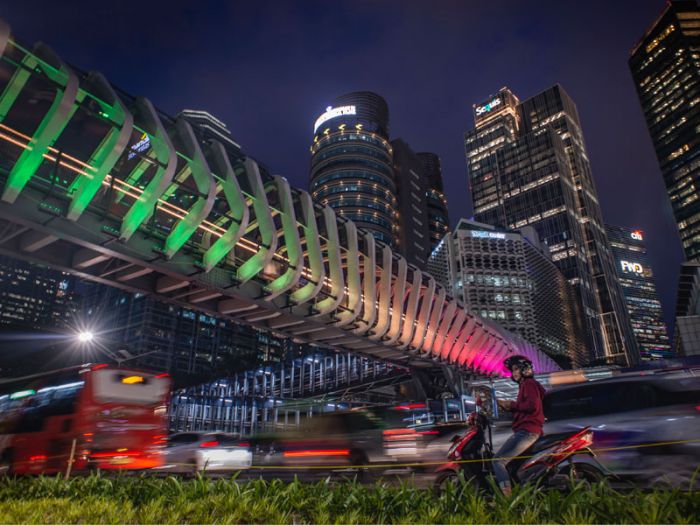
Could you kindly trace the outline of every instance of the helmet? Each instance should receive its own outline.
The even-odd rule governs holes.
[[[518,366],[521,370],[527,368],[532,368],[533,366],[532,361],[526,357],[521,355],[513,355],[504,360],[504,364],[505,368],[512,372],[514,366]]]

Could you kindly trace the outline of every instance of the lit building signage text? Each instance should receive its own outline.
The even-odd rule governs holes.
[[[643,236],[641,231],[635,231],[631,233],[631,237],[636,240],[642,241],[643,240]]]
[[[471,231],[471,237],[484,238],[505,239],[505,233],[492,232],[480,231]]]
[[[482,106],[477,106],[475,111],[477,115],[481,115],[490,111],[495,107],[501,104],[501,98],[496,97],[486,104]]]
[[[146,151],[150,146],[150,140],[149,136],[145,133],[143,133],[139,141],[133,145],[130,149],[130,151],[127,156],[129,160],[136,156],[136,154]]]
[[[327,121],[342,115],[356,115],[356,105],[350,105],[348,106],[342,106],[335,108],[328,106],[323,114],[315,121],[314,128],[314,134],[321,125]]]
[[[620,261],[623,272],[630,272],[638,274],[643,274],[644,272],[642,265],[638,263],[622,260]]]

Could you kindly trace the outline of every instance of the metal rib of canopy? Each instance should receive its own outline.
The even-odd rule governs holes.
[[[427,275],[349,221],[337,217],[332,208],[315,206],[306,192],[292,188],[283,176],[270,176],[258,163],[235,148],[203,137],[189,122],[162,114],[148,99],[129,96],[112,87],[101,74],[77,72],[42,43],[29,50],[16,41],[5,23],[0,20],[0,216],[6,233],[0,240],[0,251],[75,273],[83,277],[206,311],[307,341],[418,366],[442,361],[486,374],[503,375],[502,360],[515,352],[530,357],[540,373],[558,369],[555,363],[535,347],[465,308]]]

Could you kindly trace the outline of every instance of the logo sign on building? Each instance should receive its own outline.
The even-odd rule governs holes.
[[[641,231],[638,230],[631,233],[632,240],[633,239],[641,241],[643,240],[643,236]]]
[[[334,108],[330,106],[327,107],[325,112],[315,121],[314,128],[314,134],[321,125],[327,121],[340,116],[347,115],[356,115],[356,105],[350,105],[348,106],[342,106]]]
[[[141,153],[149,149],[150,145],[150,140],[149,136],[145,133],[143,133],[139,141],[132,146],[129,153],[128,152],[127,158],[130,160],[135,157],[137,153]]]
[[[480,231],[471,231],[471,237],[482,238],[505,239],[505,233],[494,232]]]
[[[644,272],[642,265],[638,263],[621,260],[620,262],[622,270],[627,273],[643,274]]]
[[[476,110],[476,115],[481,115],[489,112],[494,108],[502,103],[500,97],[495,97],[486,104],[481,106],[477,106],[475,112]]]

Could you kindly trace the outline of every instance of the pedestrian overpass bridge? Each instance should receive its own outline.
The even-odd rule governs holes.
[[[0,22],[0,252],[67,271],[89,280],[108,284],[315,343],[412,366],[432,366],[437,362],[456,365],[486,374],[503,375],[502,360],[513,352],[529,356],[540,373],[559,369],[551,359],[528,343],[465,308],[431,277],[327,207],[314,206],[308,193],[291,187],[284,177],[271,175],[233,144],[210,139],[201,128],[159,112],[147,98],[134,97],[115,88],[100,73],[80,71],[66,63],[41,42],[29,48],[15,39],[6,23]]]

